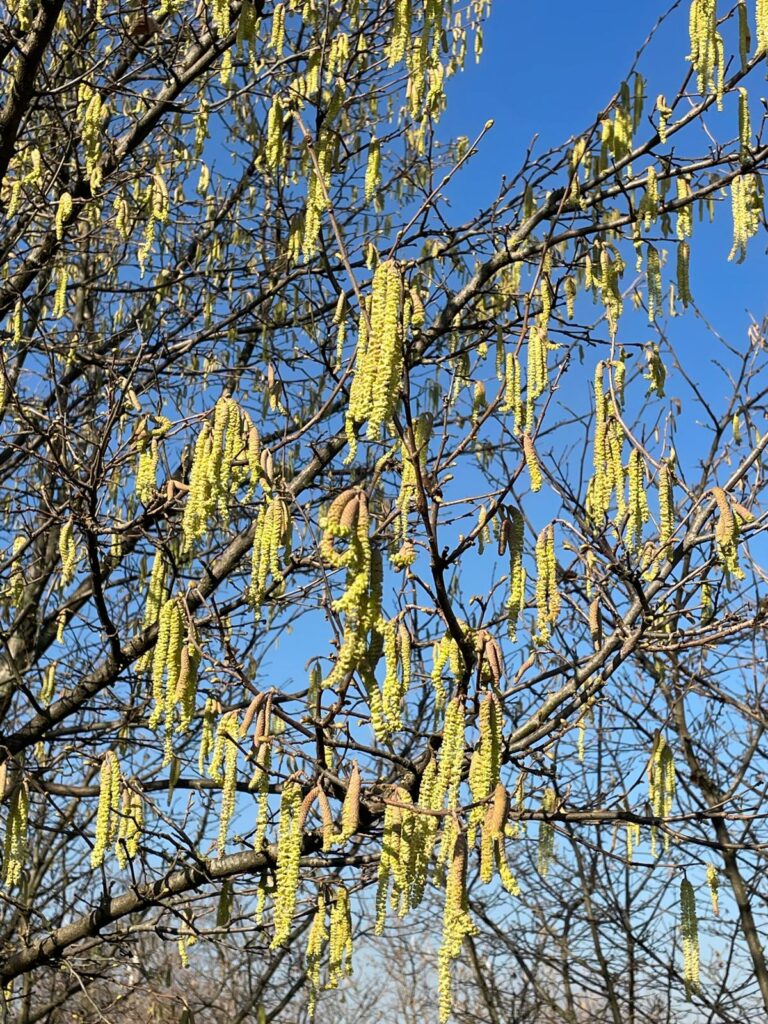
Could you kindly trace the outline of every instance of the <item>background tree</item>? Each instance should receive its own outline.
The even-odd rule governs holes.
[[[0,682],[3,833],[0,976],[7,1020],[295,1020],[326,1012],[336,1020],[378,1019],[377,993],[412,1019],[425,1019],[438,989],[440,1018],[529,1021],[743,1020],[768,1008],[768,974],[760,937],[765,928],[764,474],[765,333],[757,321],[742,340],[698,332],[696,346],[676,347],[671,318],[698,312],[691,289],[695,212],[731,222],[730,260],[742,261],[760,245],[767,146],[749,87],[765,73],[767,5],[693,0],[689,53],[676,94],[653,99],[653,39],[598,117],[556,149],[525,158],[469,221],[452,223],[444,198],[473,182],[472,161],[493,129],[446,144],[438,132],[447,81],[482,44],[485,0],[306,0],[110,5],[16,0],[0,33],[1,365],[2,612]],[[370,981],[384,952],[398,984]],[[357,944],[361,984],[345,982]]]

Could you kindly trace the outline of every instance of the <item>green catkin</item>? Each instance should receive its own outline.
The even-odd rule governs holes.
[[[239,726],[237,710],[233,710],[222,717],[219,726],[219,730],[223,737],[223,762],[222,797],[219,820],[218,850],[220,857],[224,855],[230,822],[235,809],[236,793]]]
[[[320,977],[323,955],[329,938],[329,934],[326,922],[327,912],[327,907],[324,895],[322,891],[318,895],[316,908],[309,931],[305,958],[306,962],[306,974],[309,988],[308,1009],[310,1020],[314,1018],[317,996],[320,989]]]
[[[40,693],[40,702],[44,707],[48,707],[51,703],[55,694],[56,684],[56,673],[57,661],[53,660],[46,668],[44,673],[43,682]]]
[[[525,432],[523,436],[523,447],[526,464],[529,474],[531,491],[535,493],[541,489],[543,480],[540,465],[533,441],[529,433]]]
[[[649,244],[647,251],[647,266],[646,273],[648,297],[648,317],[649,323],[654,323],[657,312],[661,310],[663,298],[660,257],[657,249]]]
[[[117,833],[119,809],[120,783],[121,775],[118,760],[113,750],[105,753],[100,772],[100,781],[99,800],[97,812],[95,841],[90,860],[91,866],[96,869],[102,865],[106,851],[112,844]]]
[[[133,860],[137,856],[143,825],[143,801],[140,794],[125,786],[122,793],[122,802],[118,832],[115,848],[115,855],[121,870],[126,867],[129,860]]]
[[[688,999],[699,991],[700,973],[700,956],[698,932],[698,924],[695,901],[695,894],[692,884],[685,876],[681,883],[680,893],[681,927],[683,955],[683,978]]]
[[[517,637],[517,623],[525,607],[526,570],[523,565],[524,522],[523,516],[519,509],[511,508],[502,528],[505,532],[505,541],[508,551],[510,560],[509,583],[510,588],[506,606],[508,619],[508,629],[511,640],[515,641]]]
[[[328,953],[328,973],[326,989],[336,989],[343,977],[352,976],[352,926],[349,893],[341,883],[335,890],[333,902],[330,909]]]
[[[768,0],[756,0],[756,37],[757,53],[761,52],[765,53],[768,49]],[[744,18],[746,23],[746,11]],[[748,47],[748,41],[746,45]]]
[[[746,256],[748,242],[758,231],[762,222],[764,198],[762,180],[758,173],[750,173],[736,176],[731,183],[731,190],[733,225],[733,243],[728,259],[741,263]]]
[[[159,457],[159,448],[157,439],[147,437],[140,452],[136,475],[135,489],[137,497],[142,504],[149,505],[156,494],[157,486],[156,480]]]
[[[451,864],[447,873],[441,947],[438,956],[439,1002],[439,1024],[445,1024],[451,1013],[452,1005],[451,964],[459,956],[465,937],[476,934],[476,929],[470,918],[466,882],[467,861],[468,857],[467,840],[465,834],[460,832],[456,837],[451,856]]]
[[[26,859],[29,803],[29,788],[26,782],[22,782],[15,790],[11,798],[7,816],[3,856],[3,885],[9,889],[19,884]]]
[[[691,63],[697,77],[698,90],[703,96],[713,91],[715,71],[718,64],[717,29],[717,0],[692,0],[689,17],[690,53],[687,58]]]
[[[279,56],[282,53],[285,39],[285,22],[286,8],[285,3],[281,2],[276,4],[273,11],[272,20],[270,42],[270,48],[274,50]]]
[[[639,449],[633,449],[630,456],[627,474],[628,484],[628,516],[626,528],[626,543],[629,550],[636,551],[642,542],[643,526],[651,519],[647,499],[644,478],[645,465]]]
[[[742,162],[749,159],[751,148],[751,140],[752,134],[748,94],[747,89],[743,87],[739,87],[738,92],[738,114],[739,136],[739,157]]]
[[[648,767],[649,789],[649,799],[653,815],[662,821],[668,817],[671,812],[675,789],[675,769],[673,751],[660,733],[655,742]],[[654,825],[651,830],[651,840],[652,854],[656,853],[656,829]],[[668,833],[664,832],[664,849],[668,850],[669,840]]]
[[[77,550],[74,535],[74,523],[70,517],[62,527],[59,536],[59,552],[62,564],[60,585],[63,590],[71,583],[75,576],[77,565]]]
[[[676,232],[678,240],[682,242],[692,234],[693,220],[693,205],[691,201],[691,191],[689,181],[681,175],[676,178],[677,198],[678,202],[683,204],[678,207],[677,214]]]
[[[395,260],[385,260],[378,265],[373,277],[369,314],[362,312],[355,371],[350,391],[349,404],[346,416],[346,431],[350,448],[347,461],[351,461],[357,452],[355,425],[367,421],[367,436],[371,441],[378,438],[382,428],[390,422],[398,402],[403,365],[403,285],[401,273]]]
[[[198,770],[200,775],[206,775],[205,763],[212,752],[215,744],[215,732],[214,727],[216,719],[216,704],[213,699],[208,698],[204,706],[202,717],[201,735],[198,758]]]
[[[546,877],[554,854],[555,826],[550,822],[544,820],[540,823],[537,866],[542,877]],[[550,814],[554,811],[556,803],[556,795],[554,789],[548,787],[544,792],[542,800],[542,811],[546,814]]]
[[[287,780],[284,784],[281,798],[279,827],[278,831],[276,885],[274,897],[274,934],[270,948],[274,949],[284,943],[289,936],[295,909],[299,885],[299,871],[302,846],[304,821],[307,812],[303,810],[300,784],[293,780]]]
[[[688,242],[679,242],[677,249],[677,288],[679,297],[685,309],[692,304],[692,297],[690,289],[690,248]]]
[[[57,207],[55,221],[55,228],[57,240],[62,241],[66,224],[72,212],[73,206],[72,197],[70,193],[66,191],[60,195]]]
[[[672,470],[668,462],[664,462],[660,470],[658,487],[659,493],[659,549],[661,558],[669,557],[670,542],[674,529],[674,514],[673,477]]]
[[[147,594],[147,596],[142,626],[144,632],[157,622],[162,608],[167,598],[166,585],[166,577],[167,573],[164,556],[160,548],[156,548]],[[150,649],[136,662],[136,672],[146,671],[152,663],[152,650]]]
[[[542,644],[548,642],[559,613],[560,603],[556,572],[557,568],[554,546],[554,525],[550,524],[541,531],[537,539],[535,555],[537,571],[536,594],[537,616],[537,631],[536,642]]]
[[[719,917],[719,878],[717,869],[712,863],[708,863],[706,874],[713,914]]]
[[[263,601],[267,590],[267,581],[270,576],[278,588],[284,581],[282,564],[291,549],[292,539],[292,523],[288,505],[282,498],[267,499],[260,509],[256,520],[252,552],[251,581],[249,592],[249,602],[257,609]]]
[[[264,156],[266,167],[273,171],[279,170],[283,164],[284,148],[284,139],[283,128],[284,114],[280,99],[277,95],[273,100],[268,116]]]
[[[447,704],[445,716],[438,774],[436,785],[437,793],[446,797],[449,809],[456,809],[461,782],[465,748],[465,709],[461,697],[456,696]]]
[[[640,843],[640,827],[639,823],[633,822],[626,822],[626,839],[627,863],[632,865],[633,859],[634,851]]]
[[[364,191],[364,199],[366,204],[369,205],[374,201],[381,184],[381,144],[377,139],[373,138],[370,142],[365,176]]]

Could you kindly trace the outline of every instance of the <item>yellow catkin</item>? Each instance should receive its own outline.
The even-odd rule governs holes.
[[[655,741],[648,767],[649,791],[649,798],[653,815],[662,821],[668,817],[672,808],[676,782],[673,751],[661,734]],[[654,826],[651,830],[651,845],[654,855],[656,850],[656,830]],[[668,850],[669,838],[668,833],[664,833],[664,848]]]
[[[706,875],[707,881],[713,913],[715,916],[719,916],[719,877],[717,869],[712,863],[708,863]]]
[[[237,710],[233,710],[222,717],[219,726],[219,732],[222,737],[223,755],[222,786],[222,796],[219,819],[218,851],[221,857],[224,853],[230,824],[235,808],[236,796],[238,747],[239,727]]]
[[[252,552],[251,575],[251,584],[249,590],[249,600],[256,609],[260,606],[266,594],[268,578],[271,576],[278,589],[283,581],[283,563],[291,548],[292,534],[292,522],[288,505],[282,498],[269,499],[261,506],[256,520]]]
[[[438,1017],[441,1024],[445,1024],[451,1013],[452,1005],[451,964],[459,956],[465,937],[476,934],[476,929],[470,919],[466,883],[467,859],[468,855],[466,835],[459,833],[455,840],[451,857],[450,867],[447,873],[441,946],[438,955],[439,1007]]]
[[[341,831],[336,840],[339,843],[345,842],[357,832],[359,824],[360,798],[361,788],[361,775],[358,767],[355,762],[349,778],[341,812]]]
[[[107,849],[112,845],[117,833],[119,817],[119,804],[121,784],[120,768],[114,751],[109,751],[105,754],[100,771],[100,781],[99,800],[97,812],[95,841],[90,860],[92,868],[96,868],[102,865]]]
[[[692,0],[689,16],[690,53],[688,57],[696,74],[699,93],[708,94],[713,90],[715,71],[718,64],[717,29],[717,0]]]
[[[381,184],[381,143],[373,137],[369,146],[364,186],[364,199],[366,204],[370,204],[375,200],[379,188]]]
[[[326,921],[328,908],[322,890],[318,895],[315,912],[309,929],[307,947],[305,956],[306,964],[306,974],[309,988],[308,1005],[308,1013],[311,1020],[314,1016],[317,997],[320,987],[320,975],[323,956],[329,937],[328,927]]]
[[[698,924],[695,901],[695,893],[692,885],[688,879],[684,877],[681,883],[680,892],[681,928],[683,955],[683,978],[688,998],[699,991],[700,957],[698,930]]]
[[[509,636],[513,641],[517,639],[517,623],[525,607],[526,570],[523,565],[524,521],[522,514],[517,508],[511,508],[502,524],[500,538],[500,548],[504,544],[508,551],[510,563],[509,576],[509,595],[506,603]]]
[[[302,804],[301,787],[295,780],[287,780],[284,784],[281,798],[279,827],[278,831],[276,885],[274,900],[274,934],[270,948],[276,948],[286,941],[289,936],[295,909],[299,885],[299,871],[302,848],[304,819],[301,812]]]
[[[535,493],[541,489],[543,480],[540,465],[533,441],[529,433],[526,432],[523,436],[523,447],[526,464],[529,474],[531,491]]]
[[[727,495],[721,487],[713,487],[711,492],[717,504],[719,515],[715,535],[720,562],[726,575],[739,580],[744,579],[744,573],[739,564],[738,552],[739,524]]]
[[[77,551],[74,533],[74,524],[71,518],[62,526],[59,536],[59,552],[62,563],[60,584],[63,590],[71,583],[75,576],[77,564]]]
[[[331,990],[337,988],[341,978],[352,974],[352,926],[349,893],[343,885],[339,885],[334,892],[334,899],[330,909],[328,956],[328,975],[326,987]]]
[[[401,273],[396,261],[387,259],[379,264],[374,274],[368,318],[362,314],[355,371],[351,387],[346,418],[346,428],[350,449],[347,461],[351,461],[356,451],[356,424],[367,421],[367,438],[378,439],[382,427],[391,421],[399,398],[403,364],[403,285]],[[370,319],[370,331],[366,320]]]
[[[29,804],[29,789],[26,782],[22,782],[14,791],[9,805],[4,844],[3,861],[3,883],[7,889],[20,883],[26,857]]]
[[[649,521],[650,515],[647,499],[644,476],[645,465],[641,453],[637,448],[631,451],[627,473],[628,485],[628,499],[627,504],[628,514],[626,530],[626,542],[629,550],[636,551],[641,544],[644,525]]]
[[[549,639],[560,610],[560,597],[557,582],[557,568],[554,544],[554,526],[551,524],[542,530],[538,537],[535,552],[537,572],[536,593],[537,615],[537,643],[546,643]]]
[[[667,557],[670,550],[670,542],[674,529],[673,473],[669,463],[665,462],[662,466],[659,475],[658,489],[659,497],[659,547],[661,557]]]
[[[119,825],[115,851],[119,866],[124,869],[130,860],[134,859],[137,855],[143,826],[143,801],[140,794],[126,786],[123,790]]]

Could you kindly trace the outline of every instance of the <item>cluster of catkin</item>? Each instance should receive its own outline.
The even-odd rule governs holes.
[[[306,954],[307,976],[309,984],[309,1014],[313,1015],[317,997],[319,991],[336,989],[343,977],[352,975],[352,931],[351,912],[348,889],[341,883],[329,893],[322,889],[318,895],[316,908],[309,931]],[[321,969],[327,949],[327,972],[325,984],[321,986]]]
[[[150,729],[155,729],[163,717],[165,722],[165,739],[164,764],[170,763],[173,755],[173,732],[181,733],[187,730],[195,710],[198,673],[201,656],[200,643],[192,616],[188,613],[181,597],[167,599],[163,604],[158,615],[158,631],[151,664],[153,707],[148,724]]]
[[[128,861],[136,856],[143,825],[143,803],[140,793],[125,783],[116,754],[111,750],[106,752],[101,765],[99,798],[96,821],[95,842],[91,854],[91,867],[100,867],[109,848],[114,845],[115,855],[121,868],[126,866]]]
[[[9,805],[3,852],[3,883],[8,889],[20,882],[26,857],[29,808],[29,787],[25,780],[14,789]],[[4,771],[0,776],[4,790],[6,774]],[[0,799],[4,796],[0,790]]]
[[[189,490],[182,523],[184,550],[190,550],[195,542],[204,537],[209,520],[217,512],[224,522],[228,522],[231,498],[241,486],[245,486],[244,501],[249,501],[259,483],[269,491],[271,480],[271,457],[267,449],[262,449],[258,433],[249,416],[231,397],[224,396],[217,401],[212,420],[205,423],[196,441],[190,473]]]
[[[360,808],[361,780],[356,764],[349,778],[341,812],[341,829],[336,833],[327,796],[318,783],[302,798],[302,787],[295,778],[289,778],[283,785],[278,826],[276,884],[274,898],[274,929],[272,948],[282,945],[289,936],[296,905],[300,881],[299,871],[305,825],[313,805],[317,803],[323,826],[323,846],[327,849],[352,837],[358,829]]]
[[[371,439],[378,438],[382,428],[392,420],[400,394],[404,352],[404,338],[409,328],[413,306],[409,296],[405,295],[401,271],[396,261],[388,260],[380,263],[373,275],[371,294],[361,311],[355,372],[350,390],[349,403],[346,416],[346,430],[349,446],[348,462],[355,458],[357,446],[356,426],[367,421],[367,436]]]

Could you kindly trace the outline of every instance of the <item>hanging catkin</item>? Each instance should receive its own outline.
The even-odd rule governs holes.
[[[683,956],[683,978],[685,985],[687,999],[699,991],[700,957],[698,930],[698,924],[695,901],[695,892],[690,881],[685,876],[681,882],[680,893],[681,925]]]
[[[346,417],[346,431],[350,449],[346,462],[354,459],[357,447],[356,425],[367,421],[367,437],[373,440],[378,438],[382,427],[390,422],[398,402],[403,365],[403,285],[401,273],[396,260],[387,260],[380,263],[374,273],[369,307],[362,312],[355,371],[350,391],[349,404]]]
[[[290,779],[284,783],[280,807],[280,817],[278,833],[276,885],[274,897],[274,934],[270,948],[277,948],[288,938],[294,914],[299,886],[299,871],[303,837],[303,827],[308,809],[303,807],[300,784]]]

